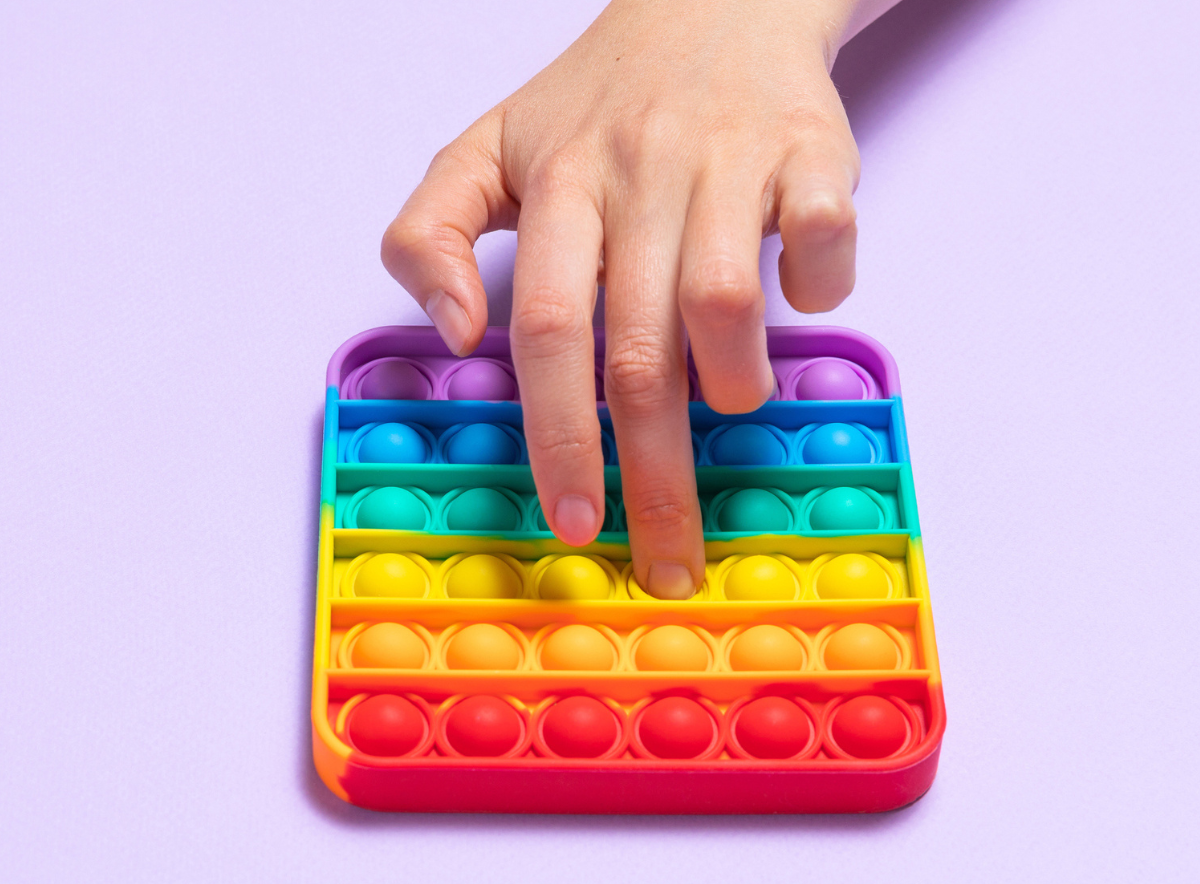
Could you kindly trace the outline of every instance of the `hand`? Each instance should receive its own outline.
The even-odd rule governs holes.
[[[487,303],[471,247],[482,232],[516,228],[518,235],[510,335],[532,469],[547,522],[558,537],[575,546],[594,540],[605,514],[600,433],[595,403],[592,322],[599,277],[605,286],[605,394],[614,424],[635,575],[640,585],[660,598],[688,598],[704,578],[704,557],[687,410],[686,348],[689,338],[705,402],[721,413],[755,410],[772,394],[773,378],[767,357],[758,261],[762,237],[781,233],[780,283],[789,304],[803,312],[828,311],[840,303],[853,288],[856,230],[852,196],[860,172],[857,150],[829,71],[839,45],[891,3],[860,4],[846,0],[717,0],[650,2],[615,0],[563,55],[436,155],[424,179],[384,235],[382,257],[389,271],[422,305],[453,352],[465,356],[478,345],[487,324]]]

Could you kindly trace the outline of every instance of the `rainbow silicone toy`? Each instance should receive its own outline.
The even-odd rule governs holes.
[[[603,334],[597,331],[597,392],[605,444],[608,509],[604,529],[591,547],[574,549],[552,537],[538,507],[522,433],[522,412],[505,329],[490,329],[471,359],[452,358],[431,327],[389,327],[358,334],[335,352],[327,374],[312,713],[314,757],[321,778],[342,799],[377,810],[644,813],[856,812],[895,809],[921,797],[935,776],[945,716],[896,367],[888,352],[863,334],[839,328],[779,328],[767,332],[779,397],[750,415],[718,415],[702,403],[694,374],[690,409],[708,559],[706,585],[688,602],[649,598],[632,577],[616,459],[602,385]]]

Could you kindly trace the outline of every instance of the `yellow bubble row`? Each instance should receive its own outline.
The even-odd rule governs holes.
[[[589,601],[614,600],[655,600],[639,586],[628,563],[620,570],[609,561],[596,555],[556,554],[526,563],[504,554],[458,554],[436,564],[415,553],[366,553],[350,561],[338,588],[342,597],[422,599],[531,599]],[[705,583],[692,598],[701,601],[885,600],[905,597],[904,582],[892,562],[874,553],[829,553],[803,565],[784,555],[733,555],[707,567]]]
[[[777,672],[859,670],[904,670],[912,668],[912,653],[907,639],[889,624],[856,623],[826,626],[813,636],[793,625],[739,625],[725,631],[719,638],[700,626],[689,625],[644,625],[622,634],[603,624],[548,624],[531,635],[508,623],[456,623],[434,635],[418,622],[363,622],[348,630],[337,649],[337,663],[344,668],[610,672]]]

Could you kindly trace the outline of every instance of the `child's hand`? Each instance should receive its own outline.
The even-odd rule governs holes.
[[[606,288],[605,388],[620,454],[623,494],[636,578],[650,592],[662,598],[687,598],[704,578],[704,559],[687,408],[686,342],[689,336],[705,401],[720,413],[748,412],[772,394],[758,265],[761,238],[781,232],[780,285],[790,304],[804,313],[831,310],[853,288],[856,230],[852,198],[859,171],[857,150],[828,71],[839,45],[895,0],[858,4],[851,0],[676,0],[658,3],[616,0],[562,56],[441,151],[383,239],[382,259],[393,276],[422,304],[452,351],[463,356],[477,347],[487,323],[487,304],[471,248],[479,234],[496,229],[518,229],[511,336],[531,465],[548,524],[567,544],[584,545],[596,537],[604,515],[604,497],[591,324],[599,275]]]

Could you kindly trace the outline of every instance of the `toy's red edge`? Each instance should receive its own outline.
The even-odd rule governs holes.
[[[893,761],[835,762],[816,760],[790,767],[766,767],[727,761],[705,764],[674,763],[655,768],[631,763],[549,764],[541,760],[476,763],[454,758],[454,764],[420,763],[380,765],[354,751],[341,765],[338,780],[327,785],[350,803],[377,811],[629,814],[722,814],[882,812],[910,805],[929,790],[936,774],[946,719],[941,689],[930,685],[930,728],[919,748]],[[320,737],[314,730],[314,749],[329,751]]]

